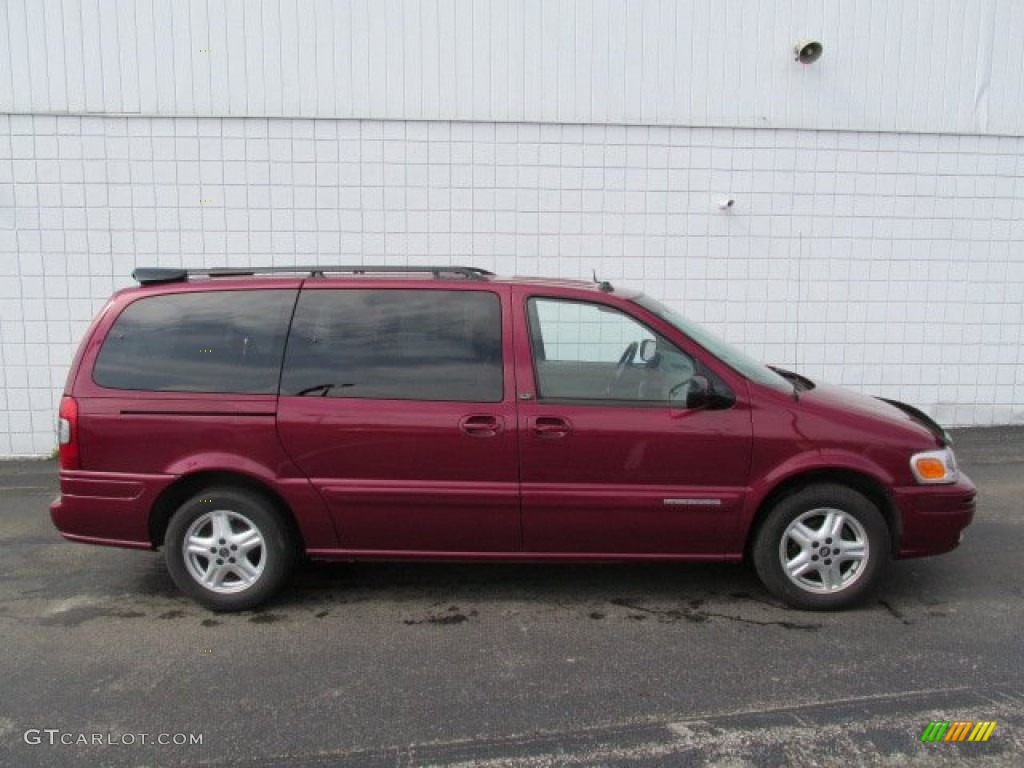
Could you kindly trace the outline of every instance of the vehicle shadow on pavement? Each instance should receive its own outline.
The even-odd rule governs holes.
[[[1008,586],[990,582],[980,570],[968,566],[978,553],[957,552],[948,557],[894,562],[880,590],[861,605],[837,614],[796,611],[778,602],[761,587],[752,569],[745,564],[658,562],[606,563],[506,563],[401,561],[326,562],[301,560],[288,584],[277,597],[259,609],[232,614],[218,614],[197,605],[180,593],[167,574],[162,553],[121,552],[38,542],[52,554],[53,545],[72,557],[63,574],[33,570],[19,591],[43,601],[32,617],[44,625],[76,625],[94,618],[194,618],[208,626],[245,621],[268,624],[280,621],[307,622],[357,611],[400,625],[456,625],[482,620],[486,615],[527,614],[542,622],[546,615],[593,626],[602,621],[699,624],[719,620],[813,632],[846,621],[843,616],[873,614],[881,621],[894,621],[906,625],[938,621],[955,614],[960,603],[982,593],[1003,594]],[[998,559],[1001,523],[985,520],[969,548],[990,550]]]

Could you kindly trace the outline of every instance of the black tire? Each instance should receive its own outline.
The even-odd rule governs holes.
[[[854,489],[836,484],[820,484],[808,486],[781,500],[770,510],[755,534],[752,552],[755,569],[767,589],[778,598],[791,606],[806,610],[836,610],[851,606],[864,598],[874,589],[891,561],[890,531],[882,514],[870,500]],[[792,577],[786,567],[787,561],[794,572]],[[858,543],[864,545],[858,558]],[[840,532],[838,540],[833,537],[836,530]]]
[[[276,506],[260,495],[249,490],[232,487],[213,487],[200,492],[181,505],[171,518],[165,535],[165,557],[168,571],[179,589],[203,605],[217,611],[236,611],[250,609],[269,599],[286,582],[295,558],[295,548],[291,531]],[[189,539],[195,544],[203,541],[203,553],[186,551]],[[206,584],[202,578],[204,574],[210,579]]]

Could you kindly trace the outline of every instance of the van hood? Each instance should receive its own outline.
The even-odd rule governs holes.
[[[815,382],[799,374],[772,366],[772,369],[794,384],[795,391],[801,402],[811,403],[842,411],[851,411],[890,422],[905,423],[910,422],[925,429],[943,445],[952,445],[952,440],[947,431],[920,409],[893,399],[871,396],[859,392],[834,385]]]

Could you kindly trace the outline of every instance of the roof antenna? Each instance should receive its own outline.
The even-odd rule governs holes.
[[[597,284],[598,287],[602,292],[609,293],[613,292],[613,286],[607,281],[603,281],[599,280],[596,273],[596,268],[593,271],[593,282]]]

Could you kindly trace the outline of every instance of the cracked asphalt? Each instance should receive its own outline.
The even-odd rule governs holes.
[[[942,557],[896,563],[878,595],[860,608],[835,615],[788,610],[770,598],[744,566],[672,564],[573,565],[410,563],[316,564],[304,566],[281,597],[260,612],[212,614],[178,595],[164,569],[162,555],[65,543],[50,525],[46,507],[57,487],[51,462],[0,462],[0,766],[132,765],[283,766],[641,766],[670,765],[764,766],[1024,764],[1024,582],[1017,560],[1024,531],[1024,428],[957,430],[957,456],[980,490],[979,513],[961,549]],[[920,743],[919,736],[930,720],[996,720],[997,726],[986,743]],[[201,738],[202,744],[155,744],[182,735]]]

